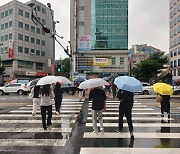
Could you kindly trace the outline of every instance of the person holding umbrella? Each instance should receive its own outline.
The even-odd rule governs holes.
[[[119,109],[119,113],[118,130],[115,131],[120,132],[121,132],[123,128],[123,117],[125,114],[125,116],[127,120],[130,133],[131,140],[132,139],[134,139],[133,129],[132,118],[132,109],[134,101],[134,92],[142,91],[142,83],[138,80],[133,77],[127,76],[122,76],[115,78],[114,83],[120,90],[118,92],[117,97],[120,101]]]
[[[61,84],[58,82],[57,82],[54,88],[54,92],[55,96],[54,98],[55,102],[55,107],[56,111],[55,114],[58,115],[59,115],[61,105],[62,101],[62,93],[63,93],[61,88]]]
[[[173,92],[173,90],[170,85],[167,85],[169,84],[159,82],[159,83],[154,84],[153,86],[153,90],[157,93],[157,97],[160,96],[161,98],[160,102],[161,106],[161,117],[164,117],[164,112],[167,112],[168,116],[169,119],[170,117],[170,96]]]
[[[100,129],[101,133],[104,133],[103,123],[102,112],[104,108],[105,110],[105,105],[106,95],[104,90],[100,87],[97,87],[95,88],[90,91],[89,98],[89,100],[92,100],[92,113],[93,129],[94,131],[92,132],[98,134],[97,120],[97,116],[98,116],[98,120],[100,124]]]
[[[53,99],[55,96],[52,90],[51,89],[49,84],[44,85],[42,86],[41,95],[40,94],[41,98],[41,104],[40,102],[41,108],[42,123],[44,130],[45,130],[52,125],[51,121],[52,117],[52,106],[53,102],[50,100]],[[47,125],[46,122],[46,111],[48,114],[47,121]]]

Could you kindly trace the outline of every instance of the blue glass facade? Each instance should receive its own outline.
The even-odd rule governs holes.
[[[91,0],[91,50],[128,50],[128,0]]]

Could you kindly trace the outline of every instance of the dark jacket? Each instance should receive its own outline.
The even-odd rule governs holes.
[[[105,90],[103,90],[99,88],[94,88],[94,89],[90,91],[89,98],[89,100],[92,100],[92,109],[95,110],[103,110],[105,106],[106,95],[104,91]]]
[[[117,97],[120,101],[120,107],[124,109],[132,109],[134,100],[133,101],[134,94],[132,92],[121,90],[119,90],[117,96]]]
[[[40,90],[40,86],[35,86],[33,90],[34,96],[33,94],[33,98],[39,98]]]
[[[53,99],[58,100],[62,100],[62,94],[63,92],[61,88],[54,88],[54,92],[55,98]]]

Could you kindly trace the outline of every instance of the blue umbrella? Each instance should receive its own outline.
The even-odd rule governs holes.
[[[133,77],[127,76],[118,76],[120,77],[116,77],[114,83],[119,89],[128,91],[133,92],[137,92],[142,91],[142,83],[138,80]]]

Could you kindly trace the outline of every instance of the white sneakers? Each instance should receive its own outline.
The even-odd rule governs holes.
[[[59,112],[56,111],[55,113],[56,115],[60,115]]]

